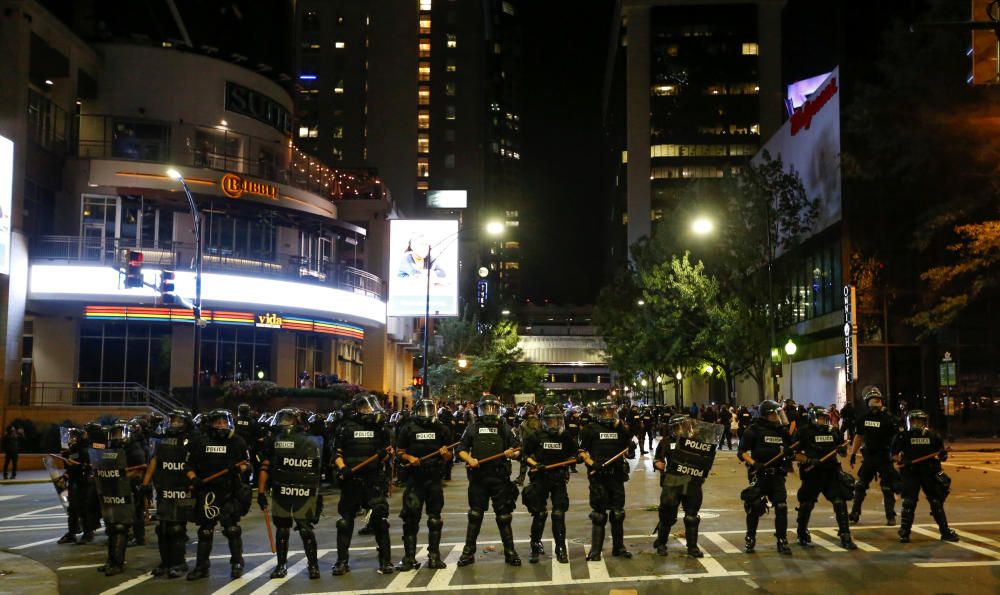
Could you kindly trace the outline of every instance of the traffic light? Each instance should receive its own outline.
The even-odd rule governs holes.
[[[972,43],[969,51],[972,61],[972,71],[968,81],[973,84],[997,84],[1000,71],[1000,63],[998,63],[998,38],[994,28],[972,28]],[[991,0],[972,0],[971,20],[986,25],[991,23],[995,26],[1000,14],[995,14],[1000,8]]]
[[[136,251],[129,251],[126,271],[125,288],[139,288],[143,287],[143,277],[142,270],[143,256],[142,252]]]
[[[169,305],[174,304],[176,300],[175,289],[175,273],[172,271],[165,271],[167,270],[161,272],[160,279],[160,287],[159,289],[163,303]]]
[[[418,387],[423,386],[424,382],[423,383],[423,378],[420,376],[414,376],[413,379],[413,386],[417,386]]]

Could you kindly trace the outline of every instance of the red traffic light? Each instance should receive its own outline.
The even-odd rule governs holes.
[[[127,263],[125,283],[125,288],[139,288],[143,287],[142,265],[143,261],[143,253],[138,251],[129,251],[127,255]]]

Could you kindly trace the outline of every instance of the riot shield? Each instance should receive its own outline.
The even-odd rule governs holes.
[[[727,428],[720,424],[709,423],[695,419],[687,418],[680,423],[672,425],[671,427],[678,438],[689,438],[704,443],[718,444]]]
[[[90,457],[94,473],[95,483],[102,516],[106,523],[117,523],[130,525],[134,522],[135,514],[132,490],[126,471],[126,460],[124,451],[120,449],[90,449]]]
[[[70,431],[75,428],[65,427],[59,427],[60,435],[60,445],[62,450],[67,450],[70,445]]]
[[[192,520],[195,503],[194,495],[189,490],[189,483],[184,468],[187,451],[186,446],[186,439],[178,439],[174,437],[166,437],[157,440],[153,456],[155,457],[157,466],[154,472],[153,481],[157,489],[157,518],[164,521],[183,522]]]
[[[323,437],[297,433],[276,438],[271,463],[270,479],[271,487],[271,504],[273,516],[277,518],[290,518],[296,520],[315,521],[319,514],[319,496],[323,441]],[[294,448],[277,448],[279,442],[291,442]]]
[[[43,464],[54,486],[60,502],[64,508],[68,510],[68,483],[67,478],[63,470],[59,468],[56,459],[50,455],[46,455],[42,457]]]
[[[670,455],[666,471],[668,475],[686,476],[697,479],[706,479],[714,462],[716,450],[726,427],[688,418],[672,426],[676,439],[676,444]]]

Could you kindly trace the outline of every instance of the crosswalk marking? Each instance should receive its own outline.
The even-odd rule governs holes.
[[[0,495],[0,502],[14,499],[19,498],[24,496],[23,494],[19,494],[17,495]]]
[[[270,579],[263,585],[254,591],[249,595],[264,595],[272,593],[279,587],[306,569],[308,565],[308,559],[304,556],[296,563],[288,568],[286,578]],[[317,558],[321,558],[332,550],[327,549],[317,551]]]
[[[811,536],[813,543],[820,546],[825,549],[832,552],[840,552],[847,551],[842,548],[827,540],[813,532]]]
[[[146,573],[137,577],[124,582],[110,589],[104,591],[99,595],[115,595],[151,579],[152,575]]]
[[[882,550],[865,542],[854,539],[852,535],[852,539],[859,549],[866,552],[877,552]],[[818,530],[828,535],[839,539],[839,533],[832,529],[820,529]]]
[[[1000,541],[995,540],[987,537],[981,536],[964,530],[956,529],[954,530],[962,537],[974,541],[987,544],[996,547],[1000,547]]]
[[[457,562],[461,554],[463,546],[455,545],[444,560],[447,566],[445,569],[437,570],[425,589],[430,590],[439,590],[448,588],[453,577],[457,569]]]
[[[416,572],[410,571],[406,572],[398,572],[386,589],[390,592],[406,588],[416,575]],[[426,546],[417,549],[415,556],[416,559],[422,559],[424,556],[427,550]]]
[[[59,540],[61,538],[57,537],[56,538],[52,538],[33,542],[16,546],[8,549],[15,550],[19,550],[26,549],[40,545],[49,543],[53,543]]]
[[[733,545],[721,535],[716,532],[701,533],[705,537],[710,541],[724,553],[729,554],[737,554],[742,552],[742,550]]]
[[[262,575],[273,570],[277,563],[276,558],[271,559],[244,573],[242,577],[234,579],[213,593],[213,595],[229,595],[237,591]],[[289,557],[292,557],[290,552]]]
[[[552,579],[555,584],[561,584],[567,582],[572,581],[572,577],[571,573],[570,564],[564,564],[557,561],[555,554],[555,545],[553,540],[552,542],[552,551],[553,555],[551,559],[552,569]]]
[[[608,579],[609,575],[608,569],[603,554],[601,559],[596,561],[587,561],[588,573],[589,579],[600,580]]]
[[[950,543],[951,545],[979,553],[995,559],[1000,560],[1000,553],[983,547],[961,542],[943,542],[946,543]],[[912,527],[911,532],[916,533],[937,539],[940,538],[939,534],[924,528],[918,527]]]

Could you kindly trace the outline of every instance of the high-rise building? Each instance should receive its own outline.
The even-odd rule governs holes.
[[[306,0],[296,4],[295,27],[296,72],[294,76],[297,125],[296,141],[320,157],[345,166],[376,169],[389,188],[402,214],[408,217],[453,217],[461,219],[464,228],[480,229],[487,221],[500,220],[507,226],[503,239],[492,241],[468,232],[462,237],[463,295],[472,301],[475,271],[485,265],[496,302],[512,303],[519,290],[520,245],[517,233],[522,213],[520,178],[520,33],[517,1],[460,2],[453,0]]]
[[[763,139],[773,133],[782,122],[781,55],[781,12],[785,0],[734,1],[730,0],[621,0],[616,9],[606,71],[604,108],[614,167],[610,221],[612,227],[611,262],[616,265],[628,260],[627,247],[652,232],[657,222],[670,218],[694,180],[715,180],[731,174],[756,153]]]

